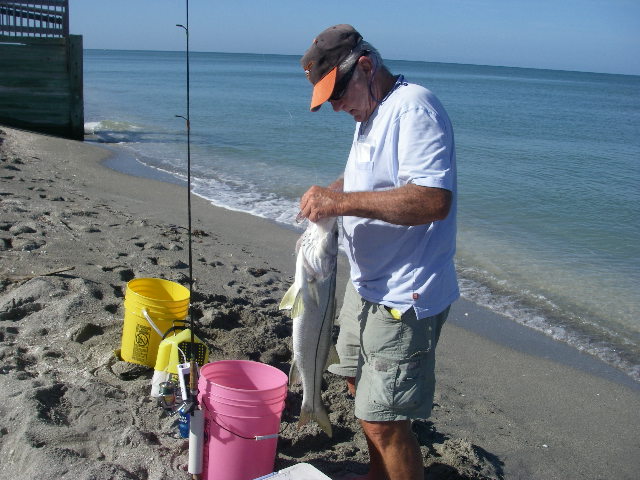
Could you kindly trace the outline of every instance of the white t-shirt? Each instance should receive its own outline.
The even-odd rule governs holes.
[[[370,191],[390,189],[412,183],[421,186],[443,188],[453,192],[453,201],[449,215],[443,220],[428,224],[409,227],[391,224],[378,220],[344,216],[343,221],[343,244],[351,265],[351,279],[357,291],[367,300],[404,311],[414,307],[418,319],[438,314],[459,297],[459,293],[453,258],[455,253],[457,192],[456,187],[456,159],[453,130],[447,114],[437,98],[428,90],[418,85],[406,84],[401,76],[394,90],[379,106],[366,124],[357,123],[352,146],[345,170],[344,191]]]

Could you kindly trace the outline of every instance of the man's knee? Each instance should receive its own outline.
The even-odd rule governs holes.
[[[363,420],[359,420],[367,437],[380,448],[383,448],[387,445],[396,442],[400,442],[406,439],[407,435],[411,435],[411,424],[410,420],[372,422]]]

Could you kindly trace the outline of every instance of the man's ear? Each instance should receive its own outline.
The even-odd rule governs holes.
[[[368,56],[361,56],[358,60],[359,65],[362,70],[366,75],[368,77],[371,73],[372,72],[374,67],[373,62]]]

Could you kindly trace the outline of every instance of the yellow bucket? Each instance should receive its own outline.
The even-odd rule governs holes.
[[[187,288],[177,283],[163,279],[151,278],[138,278],[128,282],[125,295],[124,306],[125,311],[121,347],[121,356],[124,361],[153,367],[156,362],[158,347],[164,334],[173,326],[184,327],[189,308],[190,293]]]

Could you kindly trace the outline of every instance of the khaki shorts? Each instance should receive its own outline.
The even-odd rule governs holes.
[[[435,384],[435,350],[442,326],[447,318],[449,307],[437,315],[417,320],[413,307],[398,319],[384,306],[365,301],[356,291],[351,282],[347,282],[343,305],[338,320],[340,331],[337,344],[340,363],[329,366],[329,371],[338,375],[356,378],[355,417],[368,421],[392,421],[410,419],[427,419],[431,414]]]

